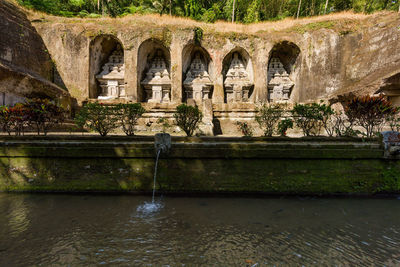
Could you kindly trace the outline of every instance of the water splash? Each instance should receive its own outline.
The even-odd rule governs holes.
[[[162,202],[156,202],[152,201],[154,202],[144,202],[144,204],[138,206],[137,208],[137,212],[142,215],[150,215],[155,213],[162,209],[164,205]]]

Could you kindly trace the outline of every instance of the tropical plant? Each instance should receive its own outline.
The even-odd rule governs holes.
[[[399,132],[400,130],[400,117],[398,112],[396,112],[396,113],[388,115],[386,118],[386,120],[390,127],[392,131],[396,131]]]
[[[318,135],[323,127],[328,131],[331,131],[328,127],[328,123],[330,116],[334,113],[331,107],[324,104],[314,103],[309,104],[295,104],[291,112],[292,112],[293,118],[297,126],[302,129],[304,136]]]
[[[56,15],[67,16],[80,16],[91,17],[103,15],[108,15],[113,17],[127,14],[144,13],[153,13],[164,14],[168,13],[172,15],[188,17],[194,19],[209,22],[213,22],[219,20],[231,21],[249,23],[261,21],[282,19],[286,17],[301,17],[318,15],[346,10],[369,13],[378,10],[399,10],[399,1],[377,0],[330,0],[229,0],[130,0],[16,0],[21,4],[27,7]]]
[[[345,113],[350,120],[354,121],[356,125],[360,126],[365,129],[365,136],[369,138],[373,136],[377,130],[378,131],[385,121],[386,118],[394,115],[398,113],[399,109],[393,106],[391,102],[387,101],[382,95],[378,96],[372,96],[356,97],[347,102],[344,106]]]
[[[113,130],[119,127],[118,121],[119,121],[118,113],[119,109],[114,106],[105,105],[102,103],[94,102],[96,103],[88,103],[81,108],[78,114],[75,118],[75,122],[79,127],[83,128],[87,128],[90,130],[98,132],[102,136],[104,137]]]
[[[12,118],[10,108],[7,106],[0,106],[0,125],[2,130],[10,135],[11,135],[12,129]]]
[[[256,116],[256,120],[260,127],[264,132],[264,136],[272,136],[274,132],[274,130],[278,122],[281,118],[283,115],[285,111],[282,105],[268,105],[264,104],[258,111],[258,115]]]
[[[286,136],[287,134],[287,130],[293,128],[293,120],[289,118],[285,118],[287,119],[280,120],[278,124],[278,132],[280,135],[281,136]]]
[[[17,103],[14,107],[10,107],[9,110],[9,118],[10,122],[8,131],[14,131],[15,135],[19,136],[24,133],[24,129],[26,126],[28,122],[28,115],[27,117],[28,112],[26,112],[26,107],[23,105],[25,104]]]
[[[25,113],[28,124],[36,128],[37,133],[39,136],[41,131],[45,135],[47,135],[49,129],[55,125],[63,122],[65,118],[65,111],[59,106],[47,99],[32,99],[27,101],[27,102],[23,104],[23,109]]]
[[[182,105],[177,106],[177,109],[174,115],[175,120],[177,125],[185,132],[187,136],[192,136],[202,118],[202,114],[198,108],[197,106],[191,106],[184,104],[180,104]]]
[[[118,104],[115,108],[118,110],[121,124],[124,132],[127,136],[133,136],[134,134],[134,127],[137,123],[138,120],[143,114],[146,110],[142,107],[140,103],[135,103],[131,104]]]
[[[236,124],[238,128],[245,137],[252,137],[253,135],[254,130],[252,126],[246,122],[243,122],[237,121]]]

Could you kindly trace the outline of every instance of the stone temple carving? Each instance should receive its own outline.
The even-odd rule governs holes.
[[[269,81],[268,86],[268,90],[269,98],[270,102],[274,102],[285,101],[289,100],[291,91],[294,85],[293,81],[290,79],[288,74],[284,68],[282,62],[277,58],[271,58],[268,71],[268,79]]]
[[[183,83],[185,90],[187,100],[188,99],[192,99],[201,101],[204,99],[209,99],[211,91],[212,83],[208,73],[206,69],[206,64],[201,60],[200,53],[196,53],[194,58],[191,63],[190,67],[186,75],[186,79]]]
[[[170,102],[171,82],[170,74],[167,68],[167,65],[164,58],[161,50],[157,50],[156,55],[151,62],[149,70],[147,71],[145,79],[140,83],[144,86],[146,94],[146,101],[153,103],[161,103]]]
[[[96,74],[96,78],[100,84],[101,92],[98,98],[101,99],[106,99],[117,98],[126,96],[125,91],[124,74],[125,76],[125,66],[123,58],[123,51],[119,45],[117,48],[111,55],[108,59],[108,61],[103,67],[101,72],[97,76]]]
[[[244,64],[240,58],[238,53],[234,53],[229,69],[226,76],[225,83],[224,81],[227,102],[247,102],[249,98],[249,93],[250,89],[253,84],[250,80],[249,75],[245,68]]]

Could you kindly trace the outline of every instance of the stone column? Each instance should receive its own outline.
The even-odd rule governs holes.
[[[264,103],[268,102],[267,74],[268,69],[268,65],[269,53],[272,47],[269,43],[264,46],[256,46],[253,58],[254,74],[254,103]]]
[[[137,79],[137,47],[133,48],[133,49],[124,51],[125,63],[125,84],[126,82],[125,89],[126,95],[128,100],[130,100],[134,102],[138,102]]]
[[[170,48],[171,54],[171,68],[170,72],[171,76],[171,102],[176,103],[182,103],[183,86],[182,85],[182,46],[181,46],[178,38],[174,34]]]

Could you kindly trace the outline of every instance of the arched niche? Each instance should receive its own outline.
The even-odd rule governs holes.
[[[122,43],[115,36],[109,35],[100,35],[91,41],[90,45],[89,84],[89,98],[96,98],[101,97],[110,98],[125,97],[125,83],[124,78],[125,74],[124,51]]]
[[[183,49],[182,54],[183,88],[183,95],[182,97],[185,102],[189,99],[193,99],[197,101],[201,101],[204,99],[211,99],[212,97],[213,86],[214,76],[214,72],[211,58],[208,52],[202,47],[198,45],[194,44],[189,44]]]
[[[224,93],[225,103],[236,102],[249,102],[253,92],[254,84],[254,75],[252,63],[250,56],[246,50],[240,47],[236,47],[228,53],[225,57],[223,61],[223,65],[222,72],[224,83]]]
[[[274,46],[270,52],[268,64],[268,101],[273,102],[289,101],[292,90],[295,84],[295,78],[293,74],[295,65],[296,62],[300,53],[299,47],[295,44],[291,42],[287,41],[283,41],[274,45]]]
[[[138,51],[137,69],[138,77],[138,100],[142,102],[169,102],[171,98],[170,96],[171,84],[170,78],[171,72],[171,61],[170,50],[164,46],[162,42],[156,39],[148,39],[141,44]],[[160,78],[166,80],[169,76],[169,81],[157,81],[159,72],[160,72]],[[169,96],[166,95],[166,90],[169,91]],[[164,73],[166,68],[168,75]],[[152,89],[158,91],[153,93]],[[153,78],[149,77],[152,73]],[[158,95],[159,92],[162,95]]]

